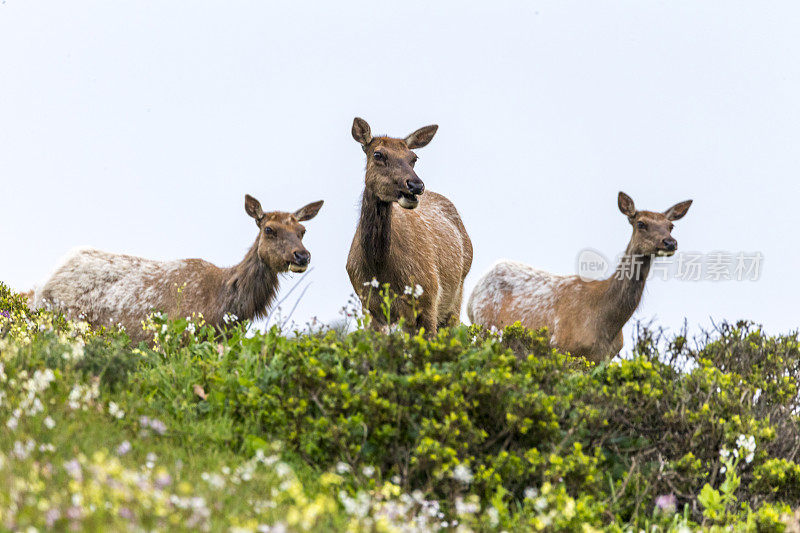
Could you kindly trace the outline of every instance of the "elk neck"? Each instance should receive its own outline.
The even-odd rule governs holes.
[[[374,277],[381,281],[387,281],[380,278],[385,266],[387,265],[391,241],[392,221],[392,208],[391,203],[383,201],[366,187],[363,193],[359,225],[361,229],[360,235],[366,270],[367,277]]]
[[[257,253],[258,237],[255,242],[240,263],[232,267],[223,270],[224,276],[219,298],[219,314],[220,318],[226,313],[233,313],[241,320],[257,318],[264,316],[266,309],[275,297],[278,286],[278,274],[262,261]]]
[[[614,273],[606,282],[607,287],[603,299],[605,310],[606,323],[618,332],[630,318],[640,303],[652,261],[652,256],[633,254],[629,245],[622,257]]]

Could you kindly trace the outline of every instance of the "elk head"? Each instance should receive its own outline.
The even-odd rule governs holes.
[[[353,122],[352,133],[355,140],[360,143],[367,156],[365,186],[383,202],[398,202],[401,207],[408,209],[415,209],[419,203],[418,196],[424,192],[424,184],[413,170],[418,156],[411,150],[426,146],[432,139],[438,129],[437,125],[424,126],[403,139],[382,136],[372,137],[370,126],[363,119],[356,117]]]
[[[324,201],[311,203],[292,213],[280,212],[274,212],[264,213],[259,201],[250,195],[245,195],[245,209],[248,215],[254,218],[259,229],[259,234],[256,247],[258,256],[262,262],[275,272],[285,272],[289,269],[293,272],[302,272],[306,270],[310,261],[311,254],[302,244],[305,228],[300,222],[312,219],[316,216]]]
[[[677,249],[678,244],[676,239],[671,236],[673,226],[672,222],[681,218],[685,215],[692,204],[692,200],[680,202],[662,213],[647,211],[637,211],[631,198],[623,192],[619,192],[618,199],[618,206],[621,212],[626,215],[633,228],[633,233],[627,251],[631,254],[648,256],[652,255],[665,256],[672,256]]]

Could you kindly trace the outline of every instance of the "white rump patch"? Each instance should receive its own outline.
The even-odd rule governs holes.
[[[552,328],[555,323],[555,305],[562,290],[576,281],[576,277],[559,275],[536,269],[520,262],[505,260],[499,260],[480,279],[471,296],[468,306],[469,316],[473,322],[489,326],[494,325],[498,316],[506,316],[536,327],[547,325]]]

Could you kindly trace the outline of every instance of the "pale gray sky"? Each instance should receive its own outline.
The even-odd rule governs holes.
[[[800,4],[789,2],[498,2],[475,4],[460,2],[216,2],[4,0],[0,10],[0,279],[24,290],[45,276],[64,253],[79,244],[160,259],[201,257],[224,267],[239,261],[256,236],[256,228],[243,210],[243,194],[252,193],[267,209],[293,210],[313,200],[326,200],[320,215],[309,223],[305,243],[313,254],[311,284],[293,318],[333,320],[352,292],[344,267],[355,225],[363,181],[364,155],[349,133],[354,115],[367,119],[374,132],[403,136],[421,126],[437,122],[440,131],[428,147],[419,150],[418,173],[428,188],[447,195],[459,208],[476,250],[466,293],[497,258],[513,258],[557,273],[574,273],[577,252],[590,246],[612,257],[624,248],[631,230],[616,206],[617,191],[625,190],[641,209],[661,210],[690,197],[695,203],[673,232],[682,251],[759,251],[765,256],[760,282],[651,281],[637,316],[675,329],[687,318],[691,327],[714,320],[748,318],[762,323],[772,332],[798,328],[800,248],[796,243],[800,130]]]

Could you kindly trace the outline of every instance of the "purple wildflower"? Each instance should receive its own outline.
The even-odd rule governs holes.
[[[75,520],[80,520],[83,516],[83,511],[80,507],[76,506],[70,506],[66,511],[66,515],[68,519]]]
[[[64,463],[64,468],[73,479],[80,481],[83,479],[81,466],[77,458],[72,460]]]
[[[45,515],[45,522],[48,528],[52,528],[55,523],[61,516],[61,514],[58,508],[53,507],[48,510]]]
[[[677,502],[675,494],[666,494],[657,496],[655,500],[655,508],[665,513],[671,513],[675,512]]]
[[[150,422],[150,428],[162,436],[167,430],[166,424],[161,421],[157,419],[152,419]]]
[[[126,454],[131,451],[132,447],[132,446],[129,441],[125,440],[117,447],[116,451],[117,455],[122,456]]]
[[[159,473],[156,477],[154,483],[157,488],[162,489],[168,486],[172,483],[172,479],[169,474],[164,472],[165,473]]]
[[[140,428],[145,429],[150,428],[159,435],[163,435],[167,430],[166,424],[161,421],[157,419],[146,416],[141,416],[139,419]]]

